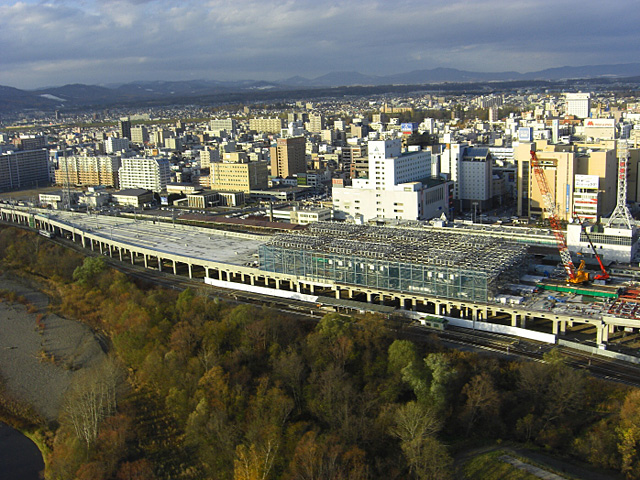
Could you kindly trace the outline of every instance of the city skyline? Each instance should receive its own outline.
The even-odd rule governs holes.
[[[72,83],[105,84],[152,80],[241,80],[246,79],[276,81],[297,75],[312,78],[334,71],[356,71],[373,76],[441,67],[484,72],[515,71],[522,73],[553,67],[637,62],[638,33],[636,26],[640,15],[631,0],[608,3],[569,0],[558,4],[549,0],[513,3],[500,0],[443,2],[403,0],[392,3],[354,1],[296,2],[216,1],[188,1],[175,6],[165,0],[51,1],[1,1],[0,6],[0,43],[3,47],[3,68],[0,74],[0,85],[31,89]]]

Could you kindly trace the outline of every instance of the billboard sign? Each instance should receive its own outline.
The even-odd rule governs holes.
[[[418,124],[416,123],[402,123],[401,126],[401,131],[406,134],[410,134],[418,130]]]
[[[518,130],[518,139],[519,141],[528,142],[532,141],[532,130],[534,130],[530,127],[520,127]]]
[[[577,190],[578,188],[582,189],[598,189],[599,185],[599,177],[596,175],[581,175],[577,174],[574,178],[574,186]]]
[[[615,119],[585,119],[584,124],[585,127],[596,128],[615,128]]]

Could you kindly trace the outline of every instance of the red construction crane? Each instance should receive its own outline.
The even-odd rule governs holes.
[[[567,275],[567,281],[571,283],[578,284],[583,283],[589,280],[588,272],[584,271],[585,263],[583,259],[577,269],[574,265],[566,242],[566,238],[557,215],[555,205],[542,168],[536,155],[535,151],[531,151],[531,166],[536,178],[543,200],[544,210],[549,220],[552,231],[555,237],[560,256]]]

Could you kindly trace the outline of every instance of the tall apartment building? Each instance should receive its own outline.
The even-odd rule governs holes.
[[[131,140],[131,122],[128,116],[125,118],[121,118],[119,124],[119,134],[120,138],[126,138],[130,140]]]
[[[449,144],[441,155],[440,173],[447,175],[453,183],[453,196],[456,206],[462,210],[478,208],[482,211],[491,207],[493,195],[492,162],[490,153],[488,148],[481,148],[473,147],[467,144]]]
[[[144,125],[135,126],[130,128],[131,136],[131,142],[138,144],[144,144],[149,142],[149,134],[147,129]]]
[[[295,137],[291,138],[279,138],[275,147],[271,147],[270,151],[271,161],[271,175],[285,178],[294,174],[306,172],[306,139],[303,137]]]
[[[566,105],[565,112],[568,115],[573,115],[579,118],[588,118],[590,115],[590,93],[566,93],[565,96]]]
[[[595,150],[591,149],[578,149],[571,145],[551,145],[541,140],[534,143],[524,143],[514,148],[514,157],[518,166],[517,188],[518,194],[517,209],[520,216],[538,216],[545,217],[543,199],[535,176],[530,163],[530,151],[534,150],[543,170],[558,216],[561,220],[568,221],[572,220],[575,212],[582,218],[594,219],[609,215],[614,209],[617,198],[617,161],[614,149]]]
[[[310,114],[309,117],[309,132],[314,133],[320,133],[324,128],[324,120],[321,114]]]
[[[335,183],[333,187],[333,204],[336,218],[343,219],[352,218],[357,221],[365,221],[375,218],[385,218],[415,220],[422,220],[437,217],[444,213],[449,214],[451,191],[451,183],[431,176],[433,170],[431,152],[418,150],[414,151],[402,151],[400,139],[369,142],[368,149],[369,174],[368,178],[353,179],[353,187],[346,187]]]
[[[121,160],[119,156],[64,156],[58,158],[58,167],[55,171],[55,183],[63,186],[68,179],[69,185],[88,186],[95,186],[99,185],[118,188],[118,171],[121,165]]]
[[[48,153],[46,149],[39,149],[37,150],[11,151],[0,154],[0,191],[4,191],[31,186],[42,186],[49,183],[49,168]]]
[[[251,118],[249,121],[249,128],[250,130],[262,133],[280,134],[285,125],[284,120],[280,118]]]
[[[358,178],[366,176],[368,173],[368,168],[367,145],[348,145],[342,147],[340,159],[344,170],[349,172],[350,178]]]
[[[105,143],[105,152],[108,154],[116,153],[122,151],[126,151],[130,150],[130,142],[129,138],[108,137]]]
[[[220,160],[220,155],[218,149],[210,149],[205,147],[204,149],[200,151],[199,155],[200,161],[200,169],[206,169],[210,168],[211,164]]]
[[[135,157],[133,158],[122,158],[122,165],[119,170],[119,175],[120,189],[146,189],[155,192],[160,192],[166,189],[167,182],[169,183],[171,175],[169,160],[164,158]]]

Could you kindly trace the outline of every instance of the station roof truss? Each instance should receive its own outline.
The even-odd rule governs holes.
[[[293,250],[307,250],[311,251],[431,266],[438,266],[485,273],[488,281],[492,281],[502,273],[511,269],[524,262],[528,247],[524,245],[497,238],[468,234],[463,236],[444,232],[411,228],[358,225],[333,222],[319,222],[310,225],[308,229],[294,233],[279,234],[271,239],[267,244]]]

